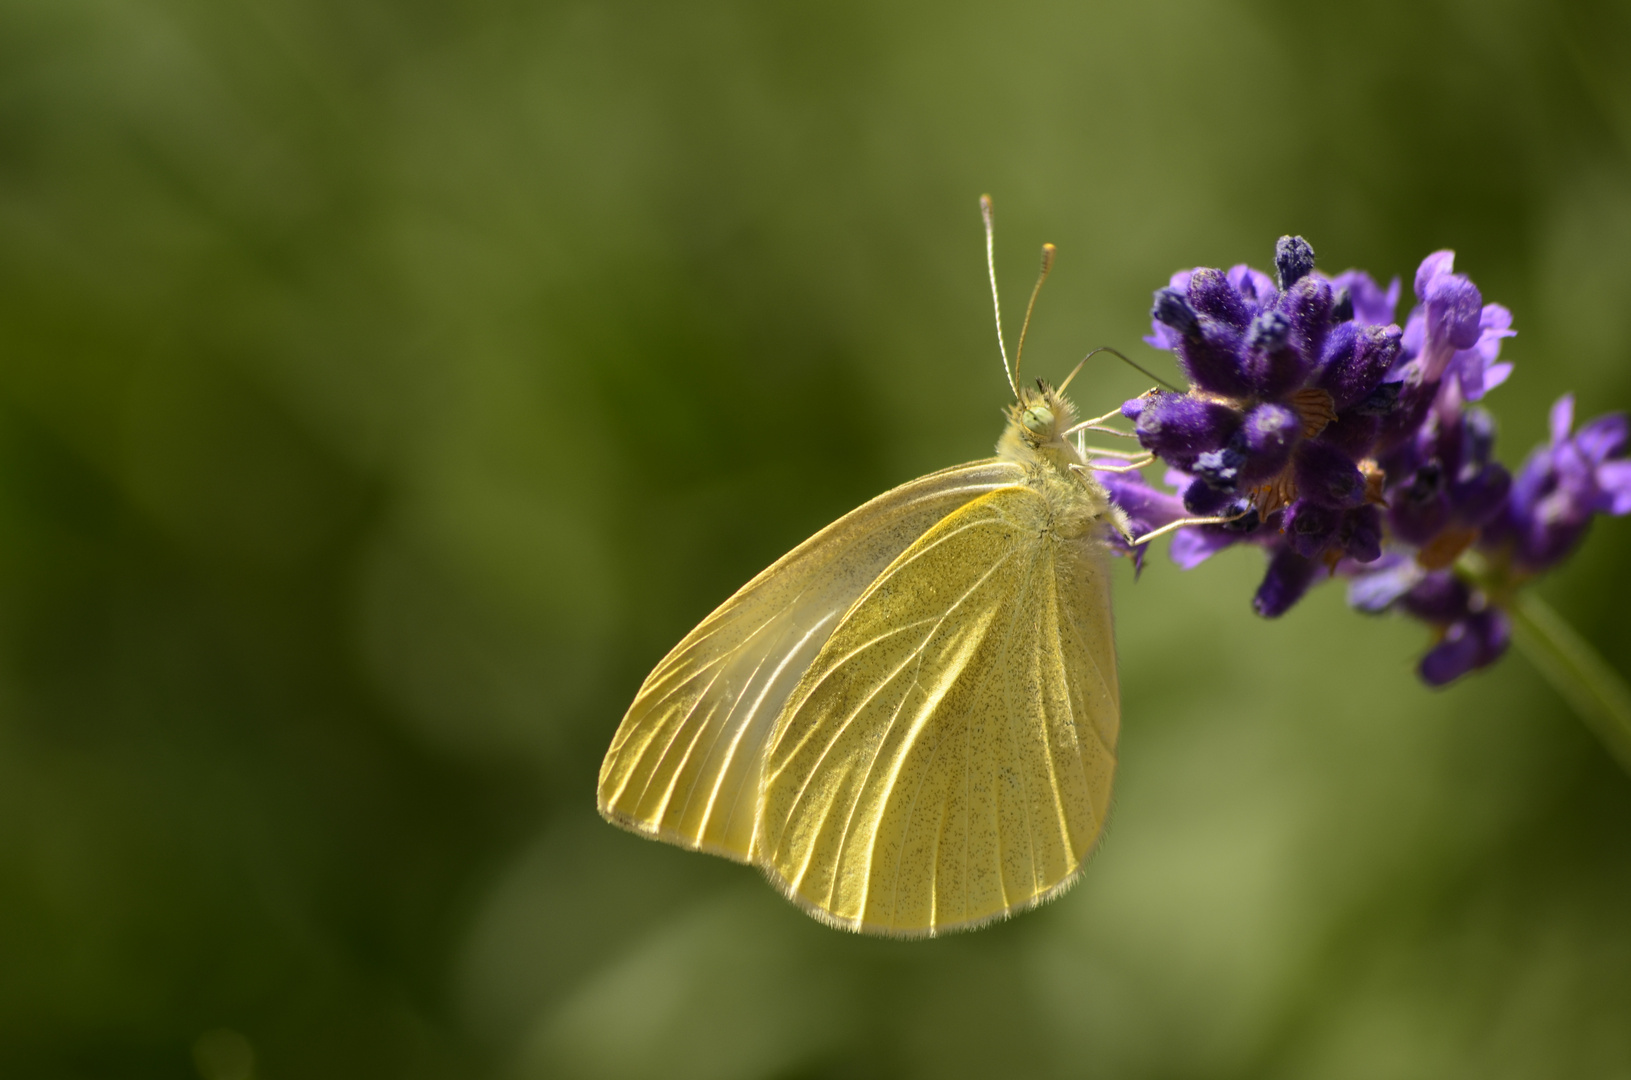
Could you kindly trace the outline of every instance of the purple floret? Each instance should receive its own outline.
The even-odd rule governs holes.
[[[1246,484],[1262,482],[1280,472],[1289,461],[1301,438],[1302,421],[1295,411],[1281,404],[1263,403],[1246,412],[1240,433],[1241,451],[1244,458],[1242,480]]]
[[[1631,512],[1631,461],[1627,461],[1628,426],[1625,414],[1610,414],[1587,425],[1577,434],[1572,434],[1574,403],[1571,394],[1556,401],[1551,412],[1551,442],[1531,455],[1513,483],[1502,513],[1489,531],[1488,545],[1506,550],[1516,565],[1529,574],[1545,570],[1563,560],[1578,545],[1596,514],[1624,515]]]
[[[1137,472],[1123,473],[1102,473],[1100,480],[1114,502],[1127,517],[1135,537],[1185,517],[1182,501],[1173,495],[1150,486]]]
[[[1510,624],[1505,612],[1498,608],[1491,608],[1470,615],[1449,625],[1440,641],[1428,651],[1419,664],[1418,671],[1423,681],[1433,686],[1443,686],[1472,671],[1493,663],[1504,653],[1509,642]]]
[[[1159,305],[1159,294],[1167,290],[1158,290],[1156,307],[1152,309],[1152,332],[1142,340],[1154,348],[1171,350],[1176,347],[1180,339],[1179,333],[1167,325],[1155,315]],[[1170,279],[1168,288],[1180,296],[1185,296],[1192,271],[1186,270],[1175,273]]]
[[[1314,385],[1331,393],[1336,409],[1345,410],[1364,401],[1378,389],[1393,366],[1400,352],[1402,333],[1397,326],[1358,326],[1350,322],[1338,325],[1328,338]]]
[[[1346,563],[1339,564],[1339,569],[1350,577],[1347,598],[1348,605],[1356,610],[1369,614],[1379,614],[1388,610],[1420,581],[1425,573],[1408,554],[1395,551],[1383,555],[1368,568]]]
[[[1283,546],[1272,554],[1266,574],[1253,599],[1252,605],[1255,612],[1264,618],[1276,618],[1288,611],[1306,592],[1312,583],[1319,568],[1319,564]]]
[[[1135,539],[1185,516],[1183,502],[1175,496],[1152,487],[1136,472],[1122,473],[1105,472],[1099,476],[1113,503],[1125,514],[1131,533]],[[1134,546],[1117,530],[1110,530],[1107,540],[1116,552],[1133,557],[1136,574],[1142,572],[1147,545]]]
[[[1511,312],[1500,304],[1483,305],[1480,291],[1465,276],[1451,273],[1455,253],[1446,250],[1435,253],[1423,261],[1416,275],[1416,292],[1419,302],[1406,322],[1395,374],[1402,376],[1404,367],[1414,361],[1418,379],[1433,386],[1453,374],[1459,381],[1466,400],[1477,400],[1507,379],[1512,365],[1497,363],[1503,338],[1513,336]]]
[[[1416,275],[1416,293],[1419,305],[1404,333],[1408,342],[1419,320],[1421,339],[1419,355],[1425,382],[1440,381],[1456,351],[1470,349],[1478,343],[1481,333],[1482,295],[1466,276],[1452,273],[1454,252],[1446,250],[1435,253],[1424,260]]]
[[[1511,329],[1512,316],[1509,310],[1499,304],[1488,304],[1483,307],[1480,317],[1480,336],[1472,347],[1457,351],[1452,357],[1446,370],[1447,377],[1454,374],[1467,400],[1478,401],[1484,394],[1505,382],[1512,372],[1511,363],[1497,363],[1503,338],[1514,336],[1516,332]]]
[[[1352,306],[1352,320],[1361,326],[1385,326],[1394,322],[1401,286],[1399,277],[1394,277],[1385,293],[1368,273],[1358,270],[1350,270],[1331,278],[1332,288],[1338,293],[1347,292]]]
[[[1198,455],[1221,449],[1235,433],[1241,422],[1239,414],[1225,405],[1184,394],[1163,393],[1142,400],[1134,431],[1143,447],[1182,468],[1191,466]]]

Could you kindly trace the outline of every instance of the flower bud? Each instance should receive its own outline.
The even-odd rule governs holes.
[[[1250,322],[1252,313],[1244,299],[1230,283],[1222,271],[1209,268],[1197,268],[1190,278],[1187,295],[1189,305],[1200,314],[1224,323],[1239,331],[1244,331]]]
[[[1311,246],[1300,236],[1288,236],[1280,237],[1276,244],[1274,260],[1280,288],[1284,292],[1314,270],[1315,254]]]
[[[1197,313],[1190,305],[1183,291],[1170,286],[1155,291],[1151,314],[1152,319],[1170,327],[1184,337],[1199,335],[1199,322]]]
[[[1183,394],[1163,393],[1146,400],[1135,425],[1135,431],[1142,446],[1177,467],[1188,469],[1198,455],[1222,448],[1238,427],[1240,416],[1227,406]]]
[[[1241,482],[1247,484],[1267,479],[1282,470],[1301,438],[1302,422],[1295,411],[1283,405],[1269,403],[1256,406],[1246,414],[1239,439],[1245,458],[1241,472]]]
[[[1336,510],[1360,505],[1365,499],[1365,480],[1354,462],[1329,444],[1318,441],[1309,441],[1297,448],[1293,466],[1298,491],[1302,497]]]
[[[1503,654],[1509,642],[1510,626],[1506,613],[1497,608],[1489,608],[1450,625],[1441,641],[1423,657],[1418,669],[1421,678],[1430,685],[1443,686],[1464,674],[1492,663]]]
[[[1303,596],[1314,579],[1318,564],[1283,547],[1273,555],[1264,578],[1255,594],[1252,604],[1255,613],[1266,618],[1274,618],[1283,614]]]

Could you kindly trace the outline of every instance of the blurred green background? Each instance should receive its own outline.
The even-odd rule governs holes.
[[[518,0],[5,0],[0,5],[0,1074],[9,1077],[1128,1077],[1631,1077],[1631,784],[1519,655],[1440,694],[1414,682],[1420,627],[1351,615],[1330,587],[1275,624],[1249,614],[1261,557],[1244,550],[1182,575],[1159,555],[1138,584],[1117,568],[1125,717],[1116,818],[1087,878],[1058,904],[979,933],[917,944],[855,938],[819,927],[742,867],[645,842],[598,821],[593,794],[599,759],[641,677],[690,626],[748,577],[821,525],[892,484],[989,451],[1006,397],[990,332],[976,196],[997,197],[1000,276],[1017,309],[1044,239],[1060,245],[1026,367],[1056,377],[1094,344],[1170,364],[1141,344],[1150,292],[1180,266],[1266,263],[1281,232],[1306,234],[1327,268],[1406,275],[1437,246],[1516,315],[1515,377],[1492,398],[1510,464],[1542,436],[1546,404],[1573,388],[1586,415],[1631,405],[1631,10],[1612,0],[1400,0],[1363,6],[1269,0],[982,4],[523,3]],[[1631,670],[1629,522],[1605,523],[1544,592],[1624,672]],[[1145,387],[1141,377],[1106,363],[1072,388],[1096,412]]]

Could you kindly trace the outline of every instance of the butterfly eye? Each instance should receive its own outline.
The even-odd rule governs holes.
[[[1021,422],[1026,429],[1035,434],[1041,435],[1051,433],[1055,423],[1055,418],[1051,410],[1044,406],[1037,405],[1026,408],[1021,417]]]

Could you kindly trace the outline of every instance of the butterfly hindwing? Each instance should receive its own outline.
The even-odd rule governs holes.
[[[1015,482],[1023,471],[1014,463],[993,459],[942,470],[891,490],[836,521],[749,582],[683,639],[646,679],[617,732],[602,765],[598,788],[600,813],[619,825],[681,845],[748,862],[755,825],[763,748],[789,694],[846,611],[884,569],[937,522],[983,494]]]
[[[1106,548],[1094,538],[1060,536],[1053,530],[1047,500],[1021,483],[989,492],[941,520],[885,569],[838,625],[793,691],[766,755],[755,859],[790,897],[829,922],[867,932],[919,936],[970,926],[1034,905],[1072,881],[1099,835],[1108,810],[1119,715]]]

